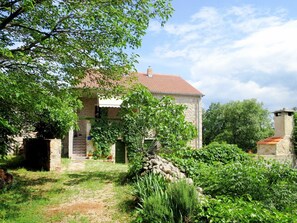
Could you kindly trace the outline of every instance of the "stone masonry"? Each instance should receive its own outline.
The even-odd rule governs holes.
[[[186,173],[181,172],[178,167],[177,167],[167,160],[157,155],[149,155],[144,158],[143,169],[141,175],[144,175],[150,173],[159,174],[163,176],[163,177],[171,182],[174,182],[179,180],[184,179],[190,184],[193,184],[193,180],[191,178],[187,178],[185,174]]]

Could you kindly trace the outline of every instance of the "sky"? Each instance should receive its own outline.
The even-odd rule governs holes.
[[[226,103],[231,101],[255,98],[259,102],[263,102],[263,107],[272,112],[280,109],[297,107],[297,0],[292,0],[173,0],[174,14],[163,28],[157,21],[152,21],[146,35],[143,39],[142,47],[135,52],[139,55],[139,64],[135,66],[139,72],[145,72],[150,65],[155,73],[179,75],[203,93],[203,108],[207,109],[211,103]]]

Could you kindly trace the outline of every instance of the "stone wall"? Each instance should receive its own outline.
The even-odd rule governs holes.
[[[78,112],[78,116],[80,117],[87,118],[94,118],[95,116],[95,106],[98,105],[98,99],[96,98],[80,98],[83,104],[83,108]]]
[[[61,147],[62,147],[60,139],[46,139],[33,138],[29,139],[24,139],[24,146],[25,164],[27,168],[36,170],[57,171],[61,169]]]
[[[61,170],[61,150],[62,146],[61,139],[50,139],[50,158],[49,162],[50,162],[49,166],[50,166],[49,170],[52,171],[57,171]]]
[[[185,179],[188,183],[193,184],[193,180],[191,178],[187,178],[185,174],[177,167],[173,164],[167,160],[157,155],[149,155],[144,158],[143,169],[140,175],[144,175],[150,173],[158,174],[162,175],[166,179],[170,181],[170,182],[174,182],[183,179]]]

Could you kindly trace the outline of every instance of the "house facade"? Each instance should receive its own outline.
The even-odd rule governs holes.
[[[146,73],[136,73],[135,76],[136,82],[141,84],[148,88],[153,95],[158,98],[165,96],[172,96],[177,104],[182,104],[186,106],[185,114],[186,120],[193,123],[198,130],[198,137],[193,140],[190,144],[195,149],[202,147],[202,108],[201,101],[203,94],[179,76],[171,75],[154,74],[151,68],[149,68]],[[105,110],[108,119],[119,120],[119,112],[122,101],[116,98],[102,99],[96,93],[96,84],[90,79],[86,79],[81,86],[92,89],[93,93],[88,97],[81,98],[83,105],[83,109],[79,111],[78,115],[79,117],[79,131],[70,130],[68,136],[64,139],[63,150],[70,158],[84,158],[93,151],[93,144],[89,135],[91,128],[91,120],[97,116],[99,111]],[[127,162],[125,147],[119,139],[118,142],[111,147],[111,152],[112,156],[116,162]]]

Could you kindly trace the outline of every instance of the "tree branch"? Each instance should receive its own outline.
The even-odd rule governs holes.
[[[1,8],[11,7],[16,3],[20,1],[18,0],[14,0],[16,1],[9,1],[11,2],[5,1],[6,2],[1,2],[0,5]]]
[[[5,29],[8,24],[12,22],[11,21],[17,17],[21,14],[25,12],[25,11],[24,7],[20,6],[16,11],[12,13],[0,23],[0,30],[1,30]],[[34,4],[38,4],[42,2],[44,0],[36,0]],[[12,5],[16,3],[19,1],[15,1],[11,3],[10,6],[10,7],[14,6]],[[6,3],[5,5],[7,5]]]
[[[49,38],[54,36],[59,33],[62,33],[58,31],[57,32],[57,27],[65,20],[71,17],[72,15],[73,14],[69,14],[69,15],[62,17],[55,25],[50,32],[46,33],[45,32],[41,32],[37,30],[27,27],[25,28],[28,28],[32,30],[40,32],[42,34],[44,34],[44,36],[38,40],[37,40],[26,46],[21,47],[16,49],[12,49],[11,52],[26,51],[30,50],[35,47],[40,43]]]
[[[21,14],[25,11],[23,7],[18,8],[14,13],[13,13],[5,19],[4,19],[0,25],[0,30],[2,30],[15,18]]]

